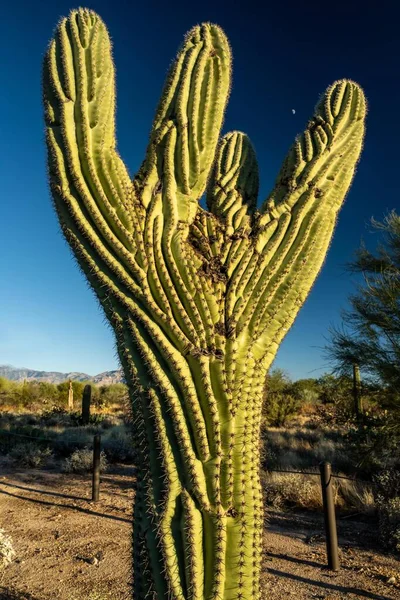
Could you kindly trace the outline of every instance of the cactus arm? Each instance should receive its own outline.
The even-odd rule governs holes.
[[[46,55],[44,71],[44,96],[49,164],[50,186],[62,226],[68,220],[69,226],[76,236],[82,234],[90,243],[93,262],[105,264],[115,285],[120,288],[122,283],[130,290],[129,297],[140,304],[141,310],[151,310],[172,339],[184,348],[189,333],[196,342],[196,335],[193,327],[188,331],[186,314],[184,310],[177,326],[166,314],[166,306],[158,300],[160,289],[153,289],[147,279],[148,259],[144,244],[141,220],[142,205],[135,197],[133,186],[122,163],[115,150],[114,125],[114,71],[108,34],[100,18],[89,10],[72,11],[69,18],[61,21]],[[112,169],[111,179],[108,186],[107,165]],[[133,222],[124,226],[123,219]],[[115,194],[116,190],[124,190],[123,194]],[[116,186],[111,189],[112,181]]]
[[[255,346],[256,358],[262,358],[267,350],[269,358],[266,364],[270,364],[279,344],[291,325],[300,307],[306,298],[321,267],[332,236],[337,214],[350,185],[362,148],[366,108],[364,95],[358,85],[350,81],[342,80],[330,87],[318,105],[313,119],[309,124],[303,135],[297,138],[285,161],[274,190],[262,208],[253,231],[255,250],[259,255],[257,262],[253,253],[251,259],[243,242],[234,260],[236,275],[242,277],[234,299],[227,308],[227,319],[232,319],[238,335],[248,328]]]
[[[45,61],[45,105],[47,122],[54,135],[53,144],[57,144],[64,163],[63,176],[59,184],[62,188],[82,197],[87,215],[86,220],[96,227],[105,242],[111,245],[118,259],[129,266],[132,262],[133,237],[135,214],[131,200],[133,188],[125,168],[115,150],[114,106],[115,102],[114,81],[114,70],[111,54],[111,45],[104,25],[100,19],[89,11],[73,11],[69,19],[63,19],[58,26],[57,34],[50,44]]]
[[[297,139],[279,176],[277,185],[268,202],[268,211],[272,216],[276,210],[289,209],[291,216],[285,236],[284,246],[275,256],[264,276],[259,277],[259,288],[262,292],[257,304],[253,308],[249,326],[252,333],[257,339],[258,355],[262,354],[266,347],[266,340],[271,341],[277,347],[292,324],[300,307],[304,302],[324,261],[332,235],[338,212],[348,191],[360,156],[364,138],[366,106],[364,94],[358,85],[350,81],[343,80],[337,82],[329,88],[318,105],[313,119],[302,136]],[[270,365],[273,350],[268,357]]]
[[[221,141],[217,153],[212,175],[207,190],[207,203],[209,211],[225,220],[228,228],[228,235],[241,226],[237,213],[242,213],[244,206],[250,214],[256,210],[259,182],[257,159],[252,145],[248,137],[243,133],[234,131],[225,135]]]
[[[191,265],[193,259],[189,258],[182,243],[186,237],[186,225],[192,222],[198,210],[198,201],[204,190],[214,157],[230,84],[231,59],[229,45],[220,27],[205,23],[189,32],[168,77],[154,122],[146,158],[134,182],[135,188],[140,194],[145,206],[151,207],[146,223],[146,231],[156,228],[158,243],[153,245],[154,251],[153,273],[158,272],[161,285],[175,319],[183,322],[187,336],[202,348],[212,345],[213,313],[218,312],[211,293],[205,296],[196,286],[196,276]],[[153,207],[157,196],[157,207]]]
[[[204,191],[214,157],[230,88],[231,72],[231,54],[228,42],[224,33],[217,25],[205,23],[189,31],[168,76],[155,117],[145,160],[134,181],[135,189],[139,190],[145,206],[150,202],[154,189],[158,186],[167,187],[169,192],[164,199],[164,211],[171,221],[192,222],[198,207],[198,201]],[[168,165],[166,171],[161,168],[164,161]]]

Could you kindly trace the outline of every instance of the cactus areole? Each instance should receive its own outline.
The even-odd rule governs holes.
[[[362,90],[354,81],[339,80],[326,90],[304,132],[295,139],[269,197],[257,209],[258,169],[254,150],[246,134],[235,131],[219,136],[231,83],[231,51],[225,34],[216,24],[204,23],[189,31],[169,72],[153,124],[145,158],[133,180],[115,148],[115,81],[110,39],[103,21],[90,9],[78,9],[60,22],[44,61],[44,100],[50,186],[61,228],[113,328],[136,419],[135,440],[139,457],[133,535],[134,600],[256,600],[261,598],[260,581],[263,523],[263,501],[259,475],[260,444],[259,438],[263,388],[267,371],[281,342],[305,300],[324,261],[339,210],[351,182],[362,147],[366,106]],[[207,211],[198,201],[206,191]]]

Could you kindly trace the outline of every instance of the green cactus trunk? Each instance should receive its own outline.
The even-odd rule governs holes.
[[[103,21],[91,10],[79,9],[61,21],[47,52],[44,65],[44,97],[50,185],[61,228],[115,332],[119,356],[128,383],[135,417],[135,440],[139,459],[134,521],[134,600],[259,600],[262,549],[263,505],[259,474],[259,433],[264,379],[279,346],[305,300],[320,269],[332,236],[336,217],[351,182],[362,147],[366,107],[363,92],[356,83],[342,79],[327,89],[304,133],[298,136],[286,159],[271,194],[257,211],[258,169],[255,153],[246,135],[233,131],[218,139],[231,82],[231,56],[228,42],[221,28],[208,22],[190,30],[169,73],[154,122],[145,159],[133,181],[115,148],[115,82],[110,40]],[[199,200],[206,190],[207,211],[200,207]]]
[[[92,388],[90,384],[86,384],[84,388],[82,396],[81,419],[82,425],[88,425],[90,420],[91,397]]]
[[[176,413],[168,414],[168,408],[160,393],[152,388],[145,395],[133,392],[136,412],[145,415],[140,427],[141,435],[140,456],[134,518],[134,599],[143,600],[151,589],[155,598],[169,598],[201,600],[211,598],[227,600],[260,598],[261,537],[263,530],[263,505],[259,474],[259,450],[260,402],[252,405],[257,376],[249,374],[243,384],[241,406],[233,417],[228,410],[231,399],[219,393],[215,408],[225,405],[228,415],[222,415],[221,407],[214,428],[217,434],[212,455],[206,457],[198,445],[187,443],[175,426]],[[192,440],[196,434],[191,430],[193,421],[189,418],[182,420],[182,429],[187,426]],[[182,458],[178,449],[183,446],[187,448],[187,457]],[[212,367],[208,359],[197,366]],[[176,401],[178,414],[179,398],[177,394]]]

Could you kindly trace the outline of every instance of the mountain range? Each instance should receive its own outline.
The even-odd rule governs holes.
[[[34,380],[39,381],[48,382],[56,384],[69,380],[74,381],[90,381],[98,385],[108,385],[114,383],[124,383],[124,379],[122,369],[103,372],[94,376],[89,375],[85,373],[75,372],[66,373],[41,371],[25,368],[17,368],[10,365],[0,365],[0,376],[13,381],[30,381]]]

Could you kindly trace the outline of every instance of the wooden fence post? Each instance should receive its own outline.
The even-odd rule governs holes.
[[[93,468],[92,491],[92,501],[99,501],[100,470],[100,464],[101,442],[101,435],[97,433],[94,437],[93,448]]]
[[[329,462],[321,462],[320,467],[321,483],[323,503],[326,538],[326,543],[328,563],[328,568],[334,571],[339,570],[338,544],[334,499],[333,497],[331,465]]]

